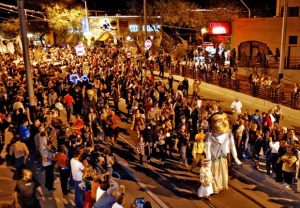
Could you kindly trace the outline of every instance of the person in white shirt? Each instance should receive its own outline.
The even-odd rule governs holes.
[[[235,101],[232,102],[231,107],[233,114],[234,119],[237,120],[238,116],[242,113],[243,104],[242,106],[241,100],[240,102],[238,98],[236,98]]]
[[[80,188],[80,184],[82,181],[83,172],[84,168],[83,163],[79,161],[80,154],[79,150],[76,150],[73,157],[70,162],[71,167],[71,171],[73,179],[75,183],[75,200],[76,208],[82,208],[84,205],[84,199],[85,195],[84,191]]]
[[[241,146],[243,135],[244,129],[245,131],[244,120],[240,120],[239,122],[239,126],[237,130],[236,131],[235,138],[236,136],[237,150],[239,155],[240,155],[242,150]]]
[[[49,189],[47,190],[50,191],[54,190],[54,166],[52,160],[53,162],[51,147],[51,145],[48,141],[46,148],[41,151],[42,161],[42,165],[45,171],[45,187]]]
[[[278,152],[280,147],[280,143],[277,138],[272,139],[272,137],[270,137],[269,147],[270,149],[270,153],[267,159],[266,165],[267,171],[267,175],[270,175],[270,170],[272,165],[272,173],[275,173],[276,163],[279,157],[279,156]]]
[[[42,156],[44,150],[47,149],[47,136],[45,131],[43,131],[39,133],[39,143],[38,141],[39,147],[39,151]]]

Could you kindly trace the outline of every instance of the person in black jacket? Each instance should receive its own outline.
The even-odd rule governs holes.
[[[182,80],[183,90],[183,94],[186,96],[184,97],[188,97],[189,83],[187,78],[185,76],[183,82]]]
[[[180,150],[180,161],[186,166],[188,166],[186,154],[187,149],[189,141],[189,136],[186,130],[186,126],[184,125],[182,125],[178,133],[178,143]]]

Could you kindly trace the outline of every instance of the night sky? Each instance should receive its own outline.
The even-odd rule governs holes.
[[[127,14],[128,4],[131,1],[142,4],[143,0],[87,0],[88,4],[88,8],[91,10],[98,10],[105,11],[109,15],[113,15],[117,13],[120,14]],[[276,0],[244,0],[247,5],[251,8],[253,16],[274,16],[276,8]],[[76,5],[80,5],[84,6],[83,0],[25,0],[25,8],[35,9],[38,10],[41,4],[45,3],[54,2],[62,2],[66,4],[71,6]],[[240,0],[189,0],[199,5],[199,8],[217,7],[221,5],[225,5],[229,3],[233,3],[242,8],[244,7],[240,2]],[[16,0],[0,0],[0,3],[4,3],[13,5],[17,5]],[[4,18],[10,17],[8,13],[0,9],[0,21]],[[156,0],[147,0],[148,4],[151,4],[151,2]],[[245,14],[247,14],[247,10],[245,9]]]

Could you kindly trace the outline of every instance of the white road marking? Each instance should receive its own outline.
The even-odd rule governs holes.
[[[128,141],[123,137],[119,135],[119,139],[120,138],[125,142],[131,146],[131,147],[135,149],[136,147]]]

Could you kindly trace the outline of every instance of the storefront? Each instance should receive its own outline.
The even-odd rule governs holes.
[[[260,54],[266,54],[269,66],[273,68],[279,68],[279,61],[281,42],[282,29],[283,1],[278,0],[277,3],[276,16],[274,17],[261,18],[257,17],[251,18],[237,18],[232,21],[232,32],[231,47],[236,49],[239,52],[237,57],[240,65],[250,66],[252,64],[257,62]],[[299,39],[300,35],[300,15],[299,11],[300,5],[300,0],[289,0],[288,11],[285,50],[285,67],[292,69],[300,69],[300,43]]]
[[[149,23],[146,28],[143,23],[143,19],[138,16],[92,16],[88,18],[89,20],[89,33],[93,42],[100,41],[110,42],[115,44],[119,41],[126,46],[135,46],[142,47],[144,42],[145,29],[147,29],[147,34],[148,38],[152,40],[153,45],[159,46],[161,41],[161,32],[160,17],[153,17],[148,19]],[[83,21],[83,30],[85,35],[88,31],[88,27]]]

